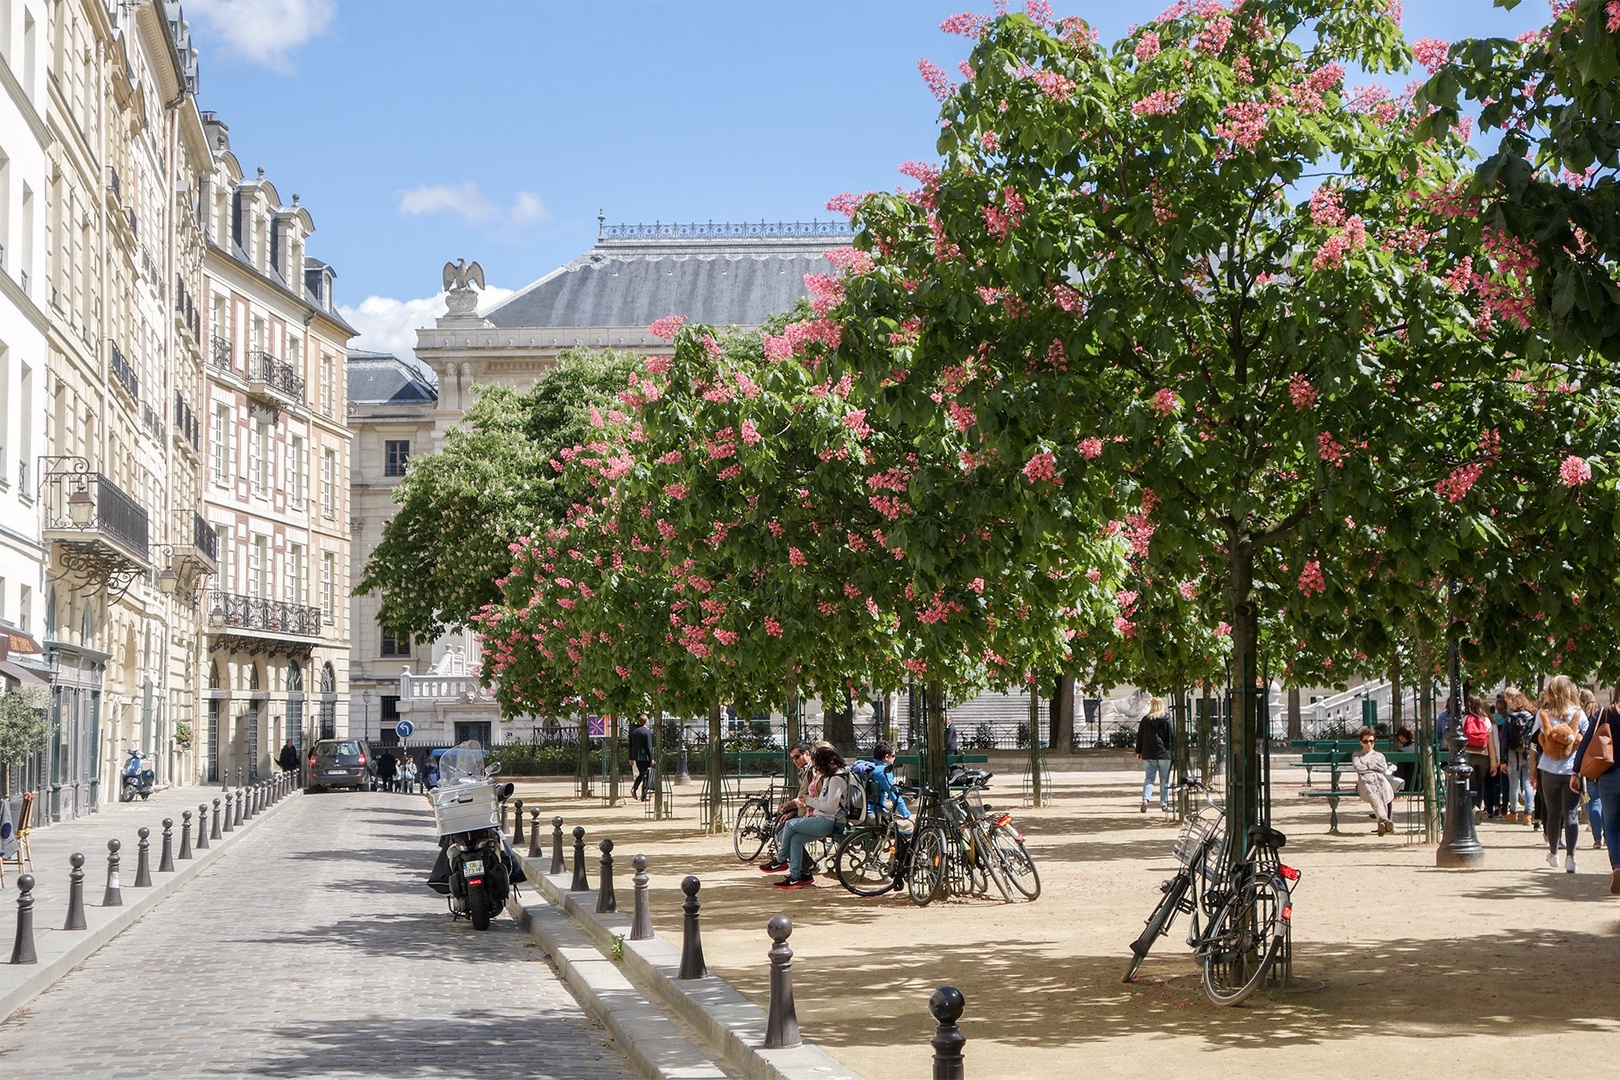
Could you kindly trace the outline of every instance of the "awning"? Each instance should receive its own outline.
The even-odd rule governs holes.
[[[0,623],[0,661],[8,660],[11,654],[24,655],[44,655],[40,645],[33,637],[19,629]]]
[[[16,681],[24,686],[48,686],[47,682],[35,673],[10,660],[0,660],[0,673]]]

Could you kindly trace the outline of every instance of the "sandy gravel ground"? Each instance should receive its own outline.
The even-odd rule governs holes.
[[[1527,826],[1484,823],[1485,868],[1466,872],[1436,870],[1433,848],[1398,836],[1377,838],[1362,803],[1341,803],[1341,836],[1329,835],[1326,805],[1297,798],[1294,773],[1279,767],[1276,824],[1290,836],[1284,856],[1305,873],[1294,899],[1295,991],[1258,996],[1236,1009],[1209,1005],[1179,927],[1157,945],[1136,985],[1121,984],[1128,948],[1157,898],[1157,883],[1174,872],[1174,827],[1138,810],[1139,781],[1130,773],[1057,773],[1052,806],[1019,810],[1017,778],[1000,782],[989,800],[1012,808],[1038,862],[1044,892],[1034,904],[963,898],[917,908],[903,898],[860,899],[825,877],[816,888],[786,892],[767,887],[773,879],[734,859],[730,839],[698,833],[694,788],[677,788],[677,819],[653,823],[638,804],[611,807],[570,797],[566,784],[521,783],[518,795],[587,828],[594,882],[597,839],[612,835],[619,858],[621,904],[629,906],[628,856],[649,855],[655,925],[662,936],[680,940],[679,878],[689,872],[702,877],[704,945],[710,968],[763,1005],[768,996],[765,921],[779,911],[792,917],[796,1006],[804,1035],[867,1077],[902,1080],[929,1076],[927,997],[945,983],[963,991],[969,1075],[1009,1080],[1083,1068],[1089,1080],[1198,1068],[1200,1077],[1240,1077],[1272,1069],[1305,1076],[1393,1077],[1454,1067],[1475,1079],[1547,1077],[1609,1059],[1620,1023],[1620,896],[1609,895],[1609,862],[1583,825],[1577,875],[1547,869],[1538,836]]]

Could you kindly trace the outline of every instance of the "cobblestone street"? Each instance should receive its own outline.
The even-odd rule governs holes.
[[[440,898],[421,885],[434,853],[432,819],[424,800],[402,795],[336,793],[300,798],[28,1008],[0,1026],[0,1070],[9,1076],[52,1077],[252,1076],[337,1077],[535,1076],[579,1080],[630,1076],[625,1061],[559,982],[551,965],[505,915],[480,935],[466,921],[452,923]]]

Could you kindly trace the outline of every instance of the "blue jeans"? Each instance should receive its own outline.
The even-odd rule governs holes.
[[[836,824],[834,819],[816,816],[795,818],[784,825],[780,833],[781,839],[780,854],[789,862],[789,877],[794,880],[803,876],[805,844],[810,840],[830,836],[835,830]]]
[[[1171,783],[1172,759],[1143,759],[1144,777],[1142,799],[1144,803],[1151,801],[1154,787],[1156,773],[1160,784],[1160,800],[1161,808],[1167,808],[1168,789]]]
[[[1589,782],[1598,796],[1593,805],[1599,808],[1602,817],[1605,840],[1612,869],[1620,871],[1620,768],[1614,768],[1594,782]]]
[[[1588,822],[1595,842],[1604,839],[1604,827],[1605,819],[1596,781],[1584,779],[1583,784],[1587,798]]]

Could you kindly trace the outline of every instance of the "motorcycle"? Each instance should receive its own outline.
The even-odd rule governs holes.
[[[484,748],[476,741],[466,742],[440,755],[438,785],[431,794],[440,840],[440,853],[427,885],[446,897],[453,919],[468,918],[476,930],[484,931],[524,877],[500,829],[500,805],[514,792],[512,783],[496,783],[491,778],[499,772],[499,764],[484,765]]]
[[[121,776],[120,795],[121,801],[128,802],[132,801],[138,796],[143,800],[147,799],[154,789],[155,783],[154,770],[144,767],[144,760],[139,749],[130,749]]]

